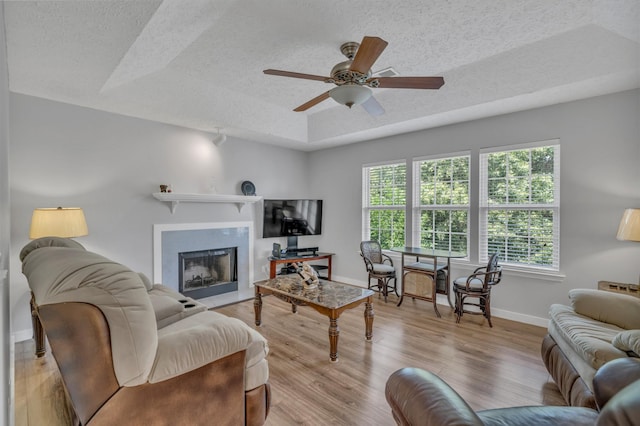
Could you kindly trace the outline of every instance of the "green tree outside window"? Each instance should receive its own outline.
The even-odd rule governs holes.
[[[419,180],[415,183],[419,188],[419,199],[416,204],[419,214],[418,222],[413,228],[418,231],[415,240],[419,241],[420,246],[427,248],[468,253],[469,183],[469,155],[455,157],[430,160],[422,160],[414,162],[414,176],[419,176]]]
[[[383,249],[388,249],[392,247],[405,245],[405,217],[406,195],[406,167],[405,162],[385,165],[367,167],[363,168],[365,187],[365,203],[364,207],[365,233],[364,238],[379,241]]]

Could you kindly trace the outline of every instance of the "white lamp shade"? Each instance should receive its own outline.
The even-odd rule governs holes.
[[[618,229],[617,238],[618,240],[622,240],[635,241],[640,242],[640,209],[626,209],[624,213]]]
[[[60,207],[56,208],[37,208],[33,211],[29,237],[31,239],[53,236],[57,237],[68,238],[83,236],[88,235],[88,230],[84,214],[82,208],[65,208]]]
[[[344,84],[346,85],[339,86],[329,91],[329,96],[339,103],[347,106],[350,108],[354,105],[358,105],[363,103],[371,97],[372,92],[369,88],[355,84]]]

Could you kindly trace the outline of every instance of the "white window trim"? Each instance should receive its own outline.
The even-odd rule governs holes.
[[[466,150],[464,151],[453,152],[447,153],[443,153],[425,156],[413,157],[412,160],[413,163],[422,161],[437,160],[454,158],[464,156],[471,156],[471,150]]]
[[[413,186],[411,215],[412,227],[411,241],[413,246],[420,246],[421,238],[421,221],[421,210],[467,210],[467,257],[464,259],[469,259],[470,243],[471,239],[470,230],[471,207],[472,175],[472,170],[471,151],[461,151],[459,152],[417,157],[413,157],[412,162]],[[419,168],[422,162],[457,158],[468,157],[469,171],[468,179],[469,185],[469,203],[466,205],[441,205],[435,204],[425,208],[420,202],[421,180],[421,174]]]
[[[562,282],[566,277],[566,275],[560,271],[555,271],[542,268],[537,268],[517,267],[499,262],[504,274],[526,278],[554,282]],[[469,262],[462,259],[451,259],[452,266],[466,273],[470,273],[479,267],[485,267],[487,263],[480,264]]]
[[[556,145],[560,146],[560,139],[548,139],[548,140],[509,145],[499,146],[486,147],[479,150],[479,155],[500,152],[504,152],[515,151],[540,147]]]
[[[401,205],[369,206],[370,194],[369,189],[369,183],[370,177],[369,172],[371,168],[376,167],[390,165],[402,165],[407,166],[407,162],[406,159],[399,159],[397,160],[386,161],[362,164],[362,180],[361,184],[363,189],[362,192],[362,211],[361,224],[362,240],[368,240],[371,234],[370,223],[368,215],[370,211],[377,210],[394,210],[403,211],[405,214],[405,233],[407,220],[406,215],[406,206],[407,198],[405,193],[405,204]]]
[[[560,281],[565,278],[560,272],[560,181],[561,177],[560,162],[560,149],[561,145],[559,138],[541,141],[514,145],[484,148],[479,151],[479,160],[480,166],[478,183],[479,187],[478,214],[479,225],[478,234],[478,253],[479,261],[483,262],[488,260],[486,221],[489,210],[512,209],[532,210],[541,209],[553,211],[553,239],[554,247],[552,267],[509,263],[502,260],[503,269],[512,271],[529,276],[534,275],[541,278],[545,276],[552,277],[551,281]],[[554,205],[544,204],[514,205],[503,204],[490,206],[487,204],[488,196],[487,192],[486,159],[487,154],[502,152],[518,151],[546,146],[554,146],[558,148],[554,153]]]

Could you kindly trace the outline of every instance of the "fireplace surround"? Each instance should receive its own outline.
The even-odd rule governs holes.
[[[154,263],[154,282],[161,283],[195,299],[217,295],[251,287],[253,282],[253,222],[214,222],[210,223],[159,224],[153,225]]]

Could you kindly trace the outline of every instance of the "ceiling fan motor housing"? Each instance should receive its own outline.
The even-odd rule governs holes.
[[[370,70],[365,74],[355,71],[351,71],[350,67],[353,61],[351,60],[347,60],[339,63],[333,67],[330,74],[333,80],[332,82],[338,85],[349,83],[353,83],[361,85],[365,84],[372,74]]]
[[[345,55],[349,60],[353,60],[360,45],[359,43],[351,41],[352,42],[347,42],[342,44],[340,48],[341,53]]]

